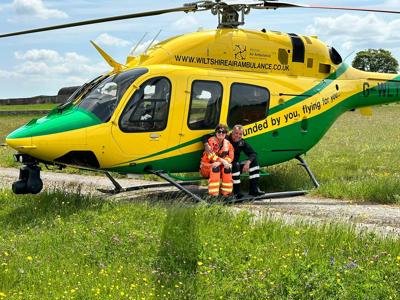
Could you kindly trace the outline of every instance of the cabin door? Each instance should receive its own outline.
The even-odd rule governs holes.
[[[155,157],[157,153],[164,150],[168,146],[169,132],[167,125],[170,121],[168,117],[173,97],[171,96],[172,86],[171,82],[166,76],[159,76],[145,80],[131,95],[120,116],[116,121],[112,129],[112,137],[118,145],[122,153],[126,155],[128,161],[142,159],[146,157]]]
[[[182,119],[179,142],[179,149],[181,158],[187,166],[187,170],[194,170],[198,169],[201,154],[203,150],[203,145],[200,138],[204,135],[214,131],[215,127],[221,122],[226,121],[226,109],[224,110],[223,100],[224,94],[224,78],[220,78],[208,76],[190,76],[187,81],[184,110],[181,117]]]

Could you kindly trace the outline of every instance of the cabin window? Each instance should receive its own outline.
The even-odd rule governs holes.
[[[123,112],[119,122],[120,129],[125,132],[139,132],[160,131],[166,128],[170,103],[171,87],[170,81],[164,77],[157,77],[148,80],[142,84],[138,90],[131,97]]]
[[[291,39],[293,47],[293,52],[292,61],[295,62],[299,62],[304,63],[305,53],[305,48],[303,40],[297,35],[293,33],[289,33],[289,35]]]
[[[229,110],[227,122],[229,127],[232,127],[237,124],[245,125],[265,119],[268,114],[270,95],[269,90],[263,87],[253,85],[238,83],[234,83],[231,87]]]
[[[222,97],[223,90],[222,86],[219,82],[211,81],[207,81],[195,80],[192,84],[190,106],[189,114],[188,119],[188,127],[193,130],[214,129],[218,125],[220,116]]]

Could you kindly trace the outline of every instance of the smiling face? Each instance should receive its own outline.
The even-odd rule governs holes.
[[[234,127],[232,131],[231,137],[232,135],[232,140],[233,142],[237,142],[241,140],[243,137],[243,129],[236,127]]]
[[[223,141],[225,139],[227,132],[226,130],[222,129],[217,129],[215,133],[217,138],[219,141]]]

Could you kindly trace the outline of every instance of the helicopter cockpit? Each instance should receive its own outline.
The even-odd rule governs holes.
[[[134,69],[100,78],[99,77],[98,82],[94,82],[93,86],[82,93],[79,100],[76,104],[76,107],[78,107],[94,114],[103,122],[107,122],[111,117],[115,109],[128,88],[136,79],[147,72],[147,69],[141,68],[139,69]]]

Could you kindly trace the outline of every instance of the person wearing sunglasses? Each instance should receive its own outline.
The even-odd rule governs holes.
[[[218,124],[215,130],[215,134],[211,136],[207,139],[207,143],[209,151],[204,151],[201,159],[200,168],[200,173],[204,178],[209,178],[208,191],[210,195],[217,196],[220,194],[224,196],[229,196],[232,192],[233,187],[232,174],[232,163],[234,156],[234,150],[230,142],[225,138],[229,128],[223,124]]]
[[[241,173],[249,173],[249,195],[256,197],[266,194],[258,186],[260,175],[260,168],[257,159],[257,154],[253,148],[243,138],[243,126],[238,124],[233,126],[231,134],[227,138],[232,145],[234,149],[234,158],[232,162],[233,194],[238,200],[244,196],[241,192],[240,186],[241,182],[240,177]],[[207,140],[211,135],[205,135],[202,139],[205,148],[205,152],[209,153],[211,150],[208,145]],[[247,160],[240,161],[240,157],[242,152],[247,156]]]

